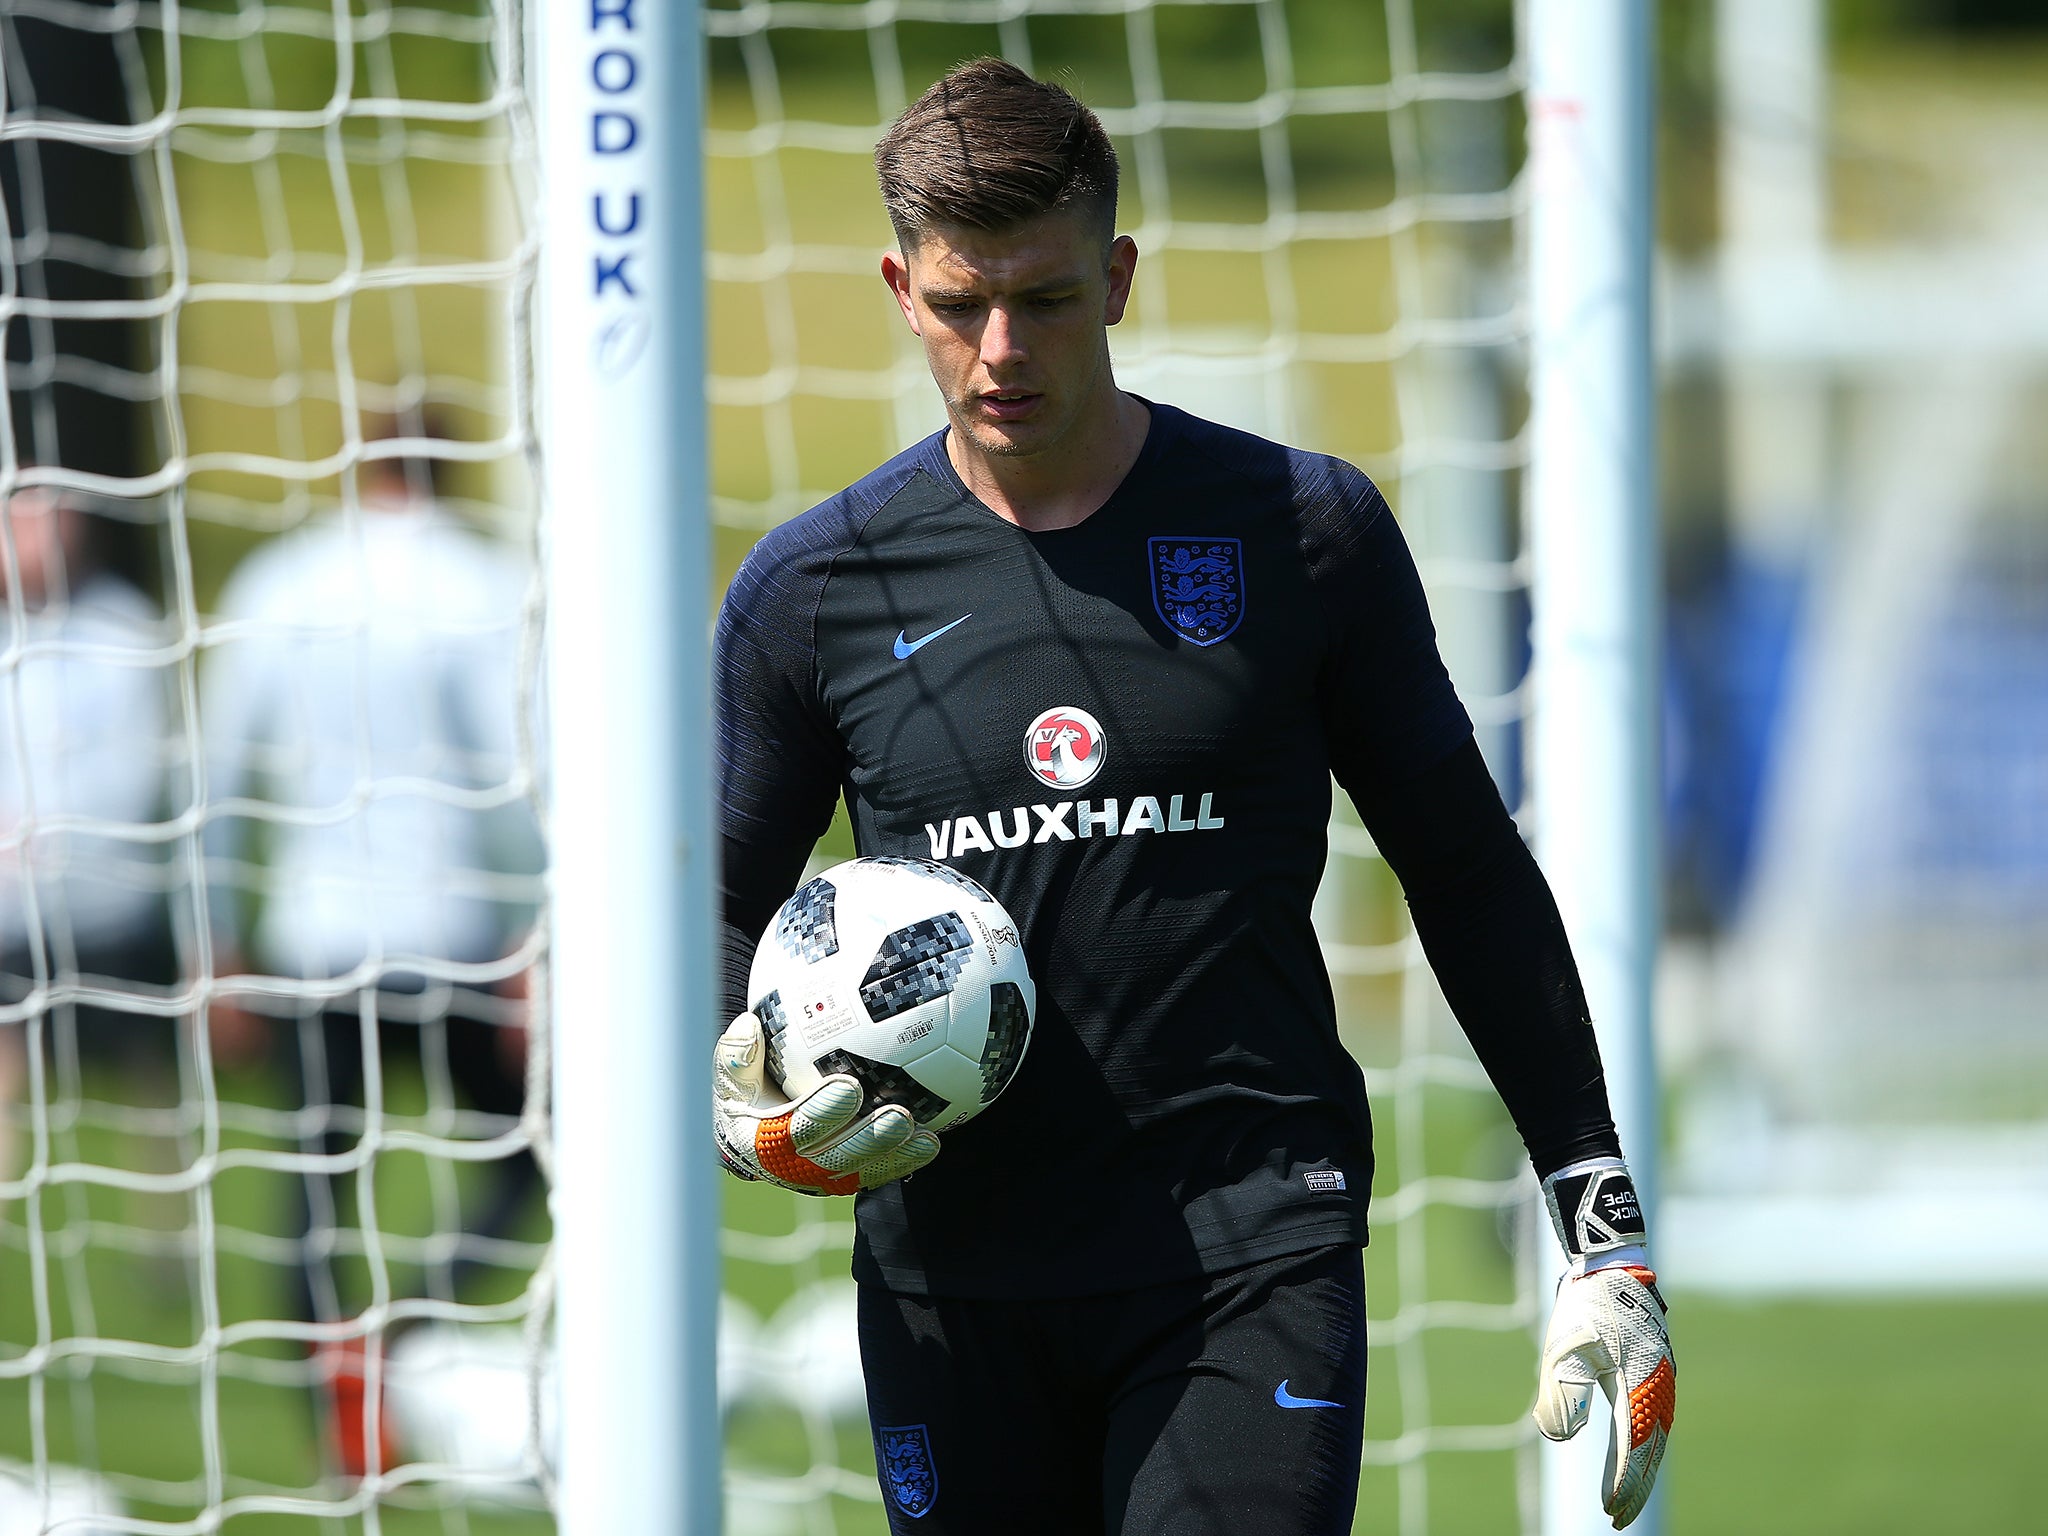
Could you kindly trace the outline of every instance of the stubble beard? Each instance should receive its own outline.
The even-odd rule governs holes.
[[[1063,399],[1079,402],[1065,407],[1066,415],[1055,425],[1044,420],[1045,404],[1038,418],[1022,424],[1030,431],[1024,442],[1012,438],[997,425],[980,420],[976,393],[948,399],[949,415],[956,429],[963,430],[978,450],[996,458],[1025,459],[1055,448],[1072,436],[1098,383],[1109,376],[1110,366],[1106,353],[1096,360],[1096,366],[1077,393],[1062,390]],[[1050,403],[1051,397],[1041,392],[1041,400]]]
[[[968,417],[965,430],[977,450],[992,456],[1019,459],[1035,455],[1051,445],[1047,442],[1020,442]],[[962,418],[956,414],[955,420],[958,424]]]

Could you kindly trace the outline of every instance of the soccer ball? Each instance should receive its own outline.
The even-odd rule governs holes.
[[[862,1083],[870,1104],[900,1104],[925,1128],[939,1132],[969,1119],[992,1102],[1013,1077],[1026,1051],[1035,1009],[1035,988],[1025,963],[1018,928],[1002,905],[972,878],[944,865],[917,859],[867,856],[834,866],[805,884],[781,908],[756,949],[747,992],[768,1041],[768,1069],[794,1098],[830,1075],[849,1074]]]

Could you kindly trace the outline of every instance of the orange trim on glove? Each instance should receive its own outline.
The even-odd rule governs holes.
[[[1669,1356],[1663,1359],[1646,1379],[1630,1393],[1631,1450],[1641,1446],[1650,1438],[1653,1428],[1661,1426],[1668,1437],[1675,1418],[1675,1365]],[[1654,1271],[1642,1266],[1628,1264],[1627,1271],[1645,1286],[1654,1287],[1657,1278]]]
[[[790,1146],[789,1131],[793,1111],[758,1123],[755,1140],[756,1157],[761,1168],[776,1179],[836,1195],[857,1193],[860,1186],[858,1173],[836,1174],[805,1157]]]
[[[1649,1440],[1654,1429],[1660,1427],[1669,1436],[1675,1417],[1675,1368],[1669,1357],[1661,1360],[1651,1375],[1630,1393],[1631,1440],[1629,1449],[1634,1450]]]

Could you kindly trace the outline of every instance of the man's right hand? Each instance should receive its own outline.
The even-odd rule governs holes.
[[[891,1182],[923,1168],[940,1151],[937,1135],[918,1127],[907,1109],[887,1104],[863,1116],[864,1090],[852,1076],[832,1075],[792,1102],[768,1074],[763,1028],[752,1013],[741,1013],[717,1042],[714,1059],[714,1129],[722,1162],[733,1174],[813,1195],[851,1194]]]

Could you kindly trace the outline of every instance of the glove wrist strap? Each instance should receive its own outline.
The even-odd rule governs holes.
[[[1627,1248],[1644,1249],[1648,1239],[1638,1194],[1624,1162],[1618,1158],[1599,1158],[1572,1164],[1544,1179],[1542,1188],[1553,1228],[1574,1272],[1583,1272],[1588,1264]]]

